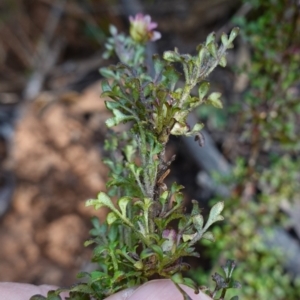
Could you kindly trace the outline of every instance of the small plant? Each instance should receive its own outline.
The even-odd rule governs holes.
[[[148,71],[149,67],[145,65],[145,44],[160,37],[159,33],[152,30],[157,26],[149,17],[139,14],[134,18],[130,18],[130,36],[121,35],[114,26],[110,27],[111,37],[106,45],[106,58],[115,53],[121,61],[117,64],[101,70],[101,74],[108,79],[102,82],[103,97],[107,97],[106,106],[113,116],[106,121],[107,128],[111,128],[119,125],[126,126],[126,132],[111,131],[109,140],[105,142],[105,149],[110,155],[104,160],[110,170],[110,178],[107,184],[107,192],[99,192],[97,199],[87,201],[87,205],[98,209],[105,207],[110,210],[104,223],[100,224],[96,217],[92,221],[94,227],[91,231],[92,238],[85,245],[95,245],[92,261],[97,264],[98,269],[89,273],[82,273],[78,276],[86,280],[70,289],[70,299],[102,299],[122,289],[141,284],[153,278],[170,278],[186,300],[191,298],[180,288],[179,284],[184,284],[194,289],[195,293],[199,292],[199,286],[188,277],[183,277],[182,273],[191,267],[182,258],[189,256],[200,257],[194,246],[202,239],[214,241],[214,236],[209,229],[215,222],[223,220],[221,213],[224,206],[223,202],[219,202],[212,207],[207,220],[203,218],[198,202],[194,200],[191,213],[185,213],[182,191],[183,187],[174,182],[169,188],[164,182],[170,171],[169,166],[175,158],[166,161],[165,151],[170,135],[199,137],[203,124],[199,123],[191,129],[187,122],[188,113],[200,105],[211,105],[221,109],[220,93],[214,92],[209,94],[208,75],[219,65],[226,66],[226,51],[233,47],[232,43],[238,33],[238,28],[233,29],[229,36],[223,34],[221,38],[222,44],[218,46],[213,33],[208,36],[205,43],[198,46],[196,55],[182,54],[177,50],[165,52],[162,58],[155,54],[152,59],[154,74],[150,75]],[[233,267],[230,263],[225,269],[226,276],[223,280],[216,275],[217,290],[233,287],[230,279]],[[49,293],[48,299],[59,299],[60,290]],[[191,93],[196,87],[198,91],[196,96]],[[178,80],[183,80],[183,86],[179,87]],[[177,69],[183,69],[183,75]]]
[[[223,269],[224,276],[218,273],[216,273],[212,275],[212,279],[215,283],[215,288],[212,290],[204,286],[200,289],[205,292],[214,299],[217,300],[224,300],[225,298],[226,293],[228,289],[236,289],[241,287],[241,284],[237,281],[232,278],[233,272],[236,266],[235,262],[231,260],[227,260],[226,264],[222,267],[222,271]],[[229,299],[232,300],[239,300],[238,296],[234,296]],[[219,297],[217,296],[219,293]]]

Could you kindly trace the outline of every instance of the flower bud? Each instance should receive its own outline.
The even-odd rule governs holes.
[[[153,22],[151,22],[151,17],[148,15],[144,15],[140,13],[134,17],[130,16],[129,18],[130,22],[130,34],[133,40],[139,43],[145,43],[149,41],[154,41],[160,39],[162,34],[157,31],[153,31],[153,29],[157,27],[157,23]]]

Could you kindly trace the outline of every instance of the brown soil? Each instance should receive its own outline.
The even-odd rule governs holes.
[[[9,163],[15,174],[17,183],[11,208],[1,221],[0,232],[1,247],[0,256],[0,281],[10,281],[29,282],[37,284],[45,283],[59,285],[68,285],[73,283],[77,272],[87,267],[90,255],[90,249],[84,249],[83,242],[88,236],[88,231],[90,227],[89,217],[95,214],[94,210],[84,207],[85,200],[96,196],[97,192],[105,189],[105,181],[108,171],[101,161],[101,155],[97,143],[103,143],[106,114],[103,101],[99,97],[101,84],[97,83],[81,94],[73,94],[57,96],[42,94],[38,100],[25,107],[21,118],[16,129],[13,150]],[[97,214],[101,219],[105,212],[101,211]]]

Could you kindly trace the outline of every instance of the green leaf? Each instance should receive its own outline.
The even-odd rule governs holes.
[[[151,198],[145,198],[143,199],[144,205],[144,207],[143,205],[144,210],[148,212],[149,208],[152,206],[153,202]]]
[[[77,284],[73,285],[70,291],[73,292],[91,293],[92,291],[90,287],[87,284],[83,283],[79,283],[81,284]],[[104,272],[103,274],[105,275]],[[89,273],[88,275],[90,275]]]
[[[217,108],[223,108],[223,107],[222,103],[220,99],[221,95],[221,93],[217,92],[212,92],[214,93],[210,94],[207,100],[207,104],[208,103],[212,105]]]
[[[216,59],[217,59],[217,54],[218,56],[217,51],[217,47],[215,43],[214,42],[210,42],[207,46],[207,48],[210,54]]]
[[[153,56],[154,69],[156,74],[160,74],[164,68],[165,67],[165,63],[164,61],[160,59],[159,55],[155,54]]]
[[[219,64],[220,66],[225,67],[227,65],[227,61],[225,55],[223,55],[220,59]]]
[[[104,277],[105,276],[107,276],[107,274],[103,272],[99,271],[95,270],[97,271],[93,271],[89,274],[91,275],[91,279],[94,281],[98,280]],[[79,289],[80,285],[75,287],[74,286],[74,291],[79,291]]]
[[[197,215],[192,216],[192,220],[195,227],[198,232],[201,232],[202,231],[204,222],[203,217],[203,216],[199,214]]]
[[[159,200],[162,205],[165,205],[168,198],[169,192],[168,191],[164,191],[160,197]]]
[[[140,257],[141,259],[145,259],[154,255],[155,255],[152,249],[147,248],[145,249],[141,252]]]
[[[107,109],[112,111],[112,110],[120,107],[120,103],[115,101],[105,101],[105,104]]]
[[[192,201],[193,207],[192,209],[191,216],[193,216],[201,214],[201,209],[200,211],[199,203],[198,201],[193,199]]]
[[[138,229],[140,233],[144,236],[146,236],[146,231],[144,226],[139,220],[137,223],[139,227],[139,229]]]
[[[152,94],[152,92],[154,88],[154,84],[151,82],[149,82],[144,88],[143,90],[144,94],[144,96],[145,98]]]
[[[222,268],[227,278],[231,278],[232,274],[232,273],[234,270],[236,266],[235,262],[233,260],[229,260],[229,258],[226,262],[226,263]]]
[[[215,32],[213,32],[209,34],[206,39],[206,46],[210,44],[210,43],[215,41]]]
[[[144,266],[142,262],[143,261],[136,261],[138,262],[134,263],[134,267],[139,270],[142,270]]]
[[[206,56],[208,55],[208,51],[207,48],[205,48],[202,44],[200,47],[199,45],[199,50],[198,55],[200,64],[203,65],[205,61]]]
[[[110,225],[117,220],[117,215],[113,212],[111,212],[107,215],[106,220],[108,224],[109,225]]]
[[[213,236],[212,232],[208,231],[204,233],[202,237],[204,239],[206,239],[212,242],[216,241],[215,240],[214,235]]]
[[[166,220],[165,218],[165,224],[168,225],[171,221],[176,219],[180,219],[184,217],[184,214],[179,212],[175,213],[177,212],[173,212]],[[181,209],[179,205],[178,208],[179,211]]]
[[[150,245],[150,246],[157,255],[160,261],[161,260],[163,259],[163,251],[161,247],[155,244],[154,244]]]
[[[180,185],[175,182],[174,182],[171,187],[171,193],[173,194],[180,191],[180,190],[184,189],[184,186],[182,185]]]
[[[183,234],[182,237],[183,241],[185,242],[193,240],[196,235],[196,233],[192,233],[194,234]]]
[[[172,275],[171,280],[175,283],[180,284],[184,284],[184,279],[181,273],[174,273],[176,274]]]
[[[176,84],[180,78],[180,73],[176,71],[176,69],[172,66],[168,66],[164,68],[163,74],[164,80],[168,83],[170,91],[173,91],[176,85]]]
[[[126,157],[126,160],[131,163],[134,158],[134,156],[136,152],[136,148],[135,146],[131,144],[127,144],[124,148],[124,153]]]
[[[186,135],[184,134],[188,133],[189,129],[186,124],[181,124],[183,123],[176,122],[172,128],[170,133],[173,135]]]
[[[108,68],[101,68],[100,71],[101,75],[104,76],[104,77],[109,79],[117,77],[115,76],[117,75],[113,72],[115,71],[113,71]]]
[[[119,240],[119,225],[115,223],[109,227],[108,237],[110,242],[109,245],[110,251],[113,252],[111,251],[115,252],[115,248],[117,243],[113,244],[111,243],[114,242],[115,242]],[[111,255],[112,257],[112,254]]]
[[[229,38],[229,42],[232,43],[233,41],[237,36],[239,32],[239,28],[237,27],[235,27],[231,32]]]
[[[118,282],[126,278],[126,273],[123,271],[119,271],[121,270],[115,272],[113,277],[112,280],[114,282]]]
[[[89,288],[89,292],[70,292],[69,297],[64,299],[68,300],[90,300],[90,296],[87,294],[89,294],[93,293],[93,290]]]
[[[202,102],[203,99],[206,95],[209,90],[210,86],[210,83],[208,82],[202,82],[199,87],[198,92],[199,98]]]
[[[127,82],[126,86],[129,87],[131,96],[133,97],[133,99],[135,102],[139,100],[140,98],[140,82],[138,78],[131,78],[129,82]]]
[[[107,247],[103,245],[98,245],[98,247],[97,245],[95,249],[94,247],[94,255],[97,256],[101,255],[103,252],[107,252]]]
[[[221,36],[221,38],[222,44],[226,47],[228,44],[229,43],[227,34],[223,32]]]
[[[220,215],[224,207],[224,202],[219,202],[213,206],[210,211],[208,220],[204,228],[204,232],[205,231],[214,223],[218,221],[220,221],[224,220],[223,216]]]
[[[224,202],[219,202],[217,203],[211,208],[209,216],[209,219],[217,219],[224,208]]]
[[[105,206],[113,210],[115,210],[114,204],[113,203],[109,197],[104,192],[100,192],[98,195],[98,199],[93,199],[89,200],[86,202],[86,206],[94,206],[94,207],[96,210],[102,207],[103,206]]]
[[[107,127],[112,127],[117,125],[122,122],[128,121],[134,119],[134,117],[130,115],[126,115],[119,110],[117,109],[113,109],[112,111],[114,115],[114,117],[107,119],[105,123],[106,123]]]
[[[93,240],[88,240],[84,242],[84,247],[88,247],[90,245],[95,243],[95,241]]]
[[[177,62],[181,61],[180,55],[177,53],[173,51],[165,51],[163,54],[163,59],[170,62]]]
[[[111,91],[111,88],[107,80],[102,80],[101,83],[102,91],[103,93],[109,91]]]
[[[174,119],[179,123],[185,124],[185,121],[187,117],[189,112],[187,111],[189,110],[179,110],[175,112],[173,116]]]
[[[193,134],[199,133],[200,130],[203,129],[204,125],[203,123],[199,123],[195,124],[191,131],[190,131],[186,134],[184,135],[188,136],[195,135]]]
[[[99,221],[99,218],[97,217],[92,217],[91,220],[91,222],[94,228],[90,231],[91,235],[96,235],[96,236],[98,235],[105,234],[107,229],[106,225],[104,224],[101,225]]]
[[[124,197],[123,197],[118,200],[118,204],[120,208],[122,214],[125,219],[126,217],[126,209],[128,204],[131,200],[131,198],[126,196]]]

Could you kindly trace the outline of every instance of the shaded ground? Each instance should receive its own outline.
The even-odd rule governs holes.
[[[90,253],[89,249],[84,249],[82,245],[84,241],[88,236],[89,218],[97,212],[84,207],[84,200],[93,197],[101,190],[105,190],[106,169],[101,160],[100,152],[97,148],[103,141],[103,121],[107,118],[103,103],[99,97],[99,83],[98,82],[81,95],[72,94],[72,100],[57,99],[46,107],[40,107],[47,95],[43,95],[24,109],[21,121],[17,124],[10,163],[16,178],[16,187],[13,198],[12,206],[1,222],[0,233],[2,246],[0,254],[1,268],[0,281],[22,281],[38,283],[48,282],[52,284],[71,284],[78,269],[84,268]],[[102,216],[103,210],[97,215]]]

